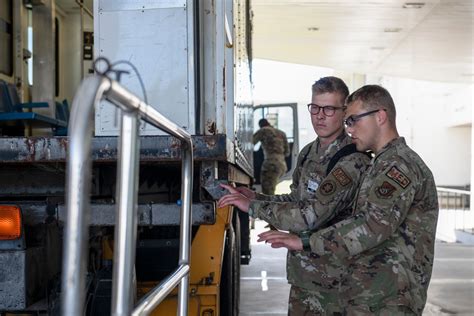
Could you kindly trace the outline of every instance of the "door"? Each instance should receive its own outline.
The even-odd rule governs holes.
[[[286,133],[290,149],[290,155],[286,157],[287,171],[280,179],[280,181],[284,180],[291,179],[292,174],[295,167],[299,151],[298,134],[298,126],[297,103],[285,103],[281,104],[269,104],[259,105],[254,107],[254,134],[259,128],[258,121],[263,118],[267,119],[272,126],[281,130]],[[260,171],[264,157],[263,152],[259,142],[254,147],[254,170],[255,184],[260,184]]]

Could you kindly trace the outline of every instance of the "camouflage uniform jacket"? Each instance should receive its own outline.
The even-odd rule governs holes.
[[[432,174],[419,156],[407,146],[403,138],[397,138],[386,145],[371,162],[366,173],[358,194],[353,215],[347,219],[315,233],[310,238],[310,243],[313,254],[322,256],[331,254],[335,257],[348,260],[349,270],[344,280],[347,290],[343,296],[349,298],[349,306],[366,306],[374,312],[386,305],[401,305],[409,307],[414,313],[421,314],[424,307],[433,264],[435,235],[438,212],[437,192]]]
[[[282,160],[284,162],[285,157],[290,154],[289,146],[286,135],[284,132],[271,126],[266,126],[259,129],[253,136],[253,143],[255,144],[261,141],[264,154],[265,161],[270,158]]]
[[[254,217],[259,217],[279,229],[297,233],[316,229],[325,225],[331,220],[336,220],[350,215],[351,205],[356,193],[363,173],[369,160],[365,154],[355,153],[341,158],[330,173],[326,176],[327,167],[332,157],[343,147],[351,143],[351,138],[343,133],[323,151],[319,147],[319,139],[304,147],[299,156],[296,168],[293,174],[293,181],[290,194],[267,196],[259,194],[256,200],[250,201],[249,214]],[[308,251],[289,251],[287,259],[287,275],[289,283],[310,290],[338,290],[341,271],[341,266],[331,255],[324,258],[313,258]]]

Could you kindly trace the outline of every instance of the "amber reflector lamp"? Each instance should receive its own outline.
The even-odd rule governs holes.
[[[0,205],[0,240],[12,240],[20,238],[21,234],[21,217],[20,208],[16,206],[6,205]]]

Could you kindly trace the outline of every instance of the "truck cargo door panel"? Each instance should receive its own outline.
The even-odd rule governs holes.
[[[112,63],[122,60],[132,63],[137,69],[144,83],[148,103],[158,110],[162,114],[190,132],[194,134],[194,109],[193,36],[193,14],[188,7],[186,0],[172,1],[127,1],[102,0],[94,2],[94,7],[95,51],[95,57],[105,57]],[[119,110],[104,100],[96,111],[96,136],[118,136],[119,124]],[[143,97],[143,92],[137,76],[128,64],[118,64],[114,68],[130,72],[120,77],[121,83],[138,96]],[[141,135],[163,135],[162,132],[148,124],[142,123],[140,127]]]

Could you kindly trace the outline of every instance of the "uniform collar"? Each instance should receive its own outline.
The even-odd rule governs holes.
[[[380,151],[374,158],[374,160],[378,158],[378,157],[382,155],[390,149],[395,147],[399,145],[400,144],[406,145],[406,141],[405,141],[404,137],[397,137],[390,141],[385,145],[384,145]]]
[[[343,130],[339,136],[331,143],[326,147],[321,149],[324,150],[325,155],[333,151],[334,150],[337,152],[340,148],[346,145],[351,143],[351,138],[346,134],[344,130]],[[316,140],[316,153],[319,153],[320,147],[320,143],[319,136]]]

